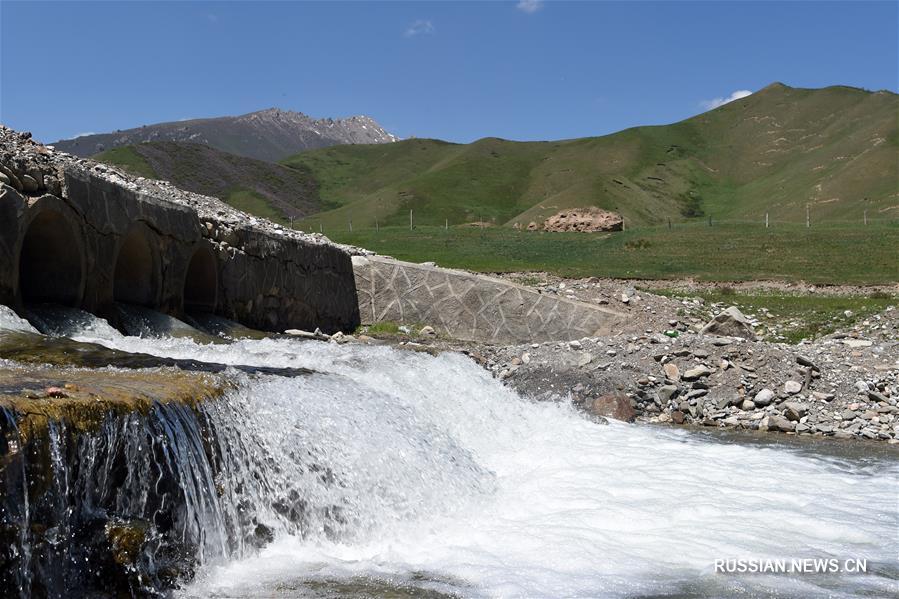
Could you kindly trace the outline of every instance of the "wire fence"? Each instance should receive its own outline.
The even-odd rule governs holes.
[[[720,226],[726,227],[737,226],[772,229],[783,228],[808,228],[843,227],[847,228],[866,227],[899,226],[899,214],[887,217],[872,211],[861,211],[857,219],[817,217],[811,212],[807,212],[805,219],[798,220],[772,217],[770,213],[765,213],[755,218],[734,219],[730,218],[718,218],[713,215],[685,220],[667,218],[661,223],[632,225],[626,217],[622,222],[621,230],[658,229],[694,229],[699,226],[715,227]],[[327,221],[307,218],[295,226],[294,220],[289,221],[291,228],[299,228],[306,231],[323,233],[350,233],[386,229],[394,230],[403,228],[413,231],[419,228],[430,230],[441,228],[446,230],[462,228],[472,229],[509,228],[511,223],[499,222],[495,219],[485,220],[479,219],[464,223],[451,223],[448,219],[420,218],[410,209],[407,224],[398,224],[395,217],[385,222],[378,219],[365,219],[361,224],[351,218],[346,218],[346,224],[342,226],[332,218]],[[530,222],[512,222],[510,227],[525,232],[547,232],[543,225]]]

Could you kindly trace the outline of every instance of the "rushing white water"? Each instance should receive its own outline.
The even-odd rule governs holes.
[[[87,312],[74,308],[52,305],[37,305],[29,308],[27,312],[30,321],[44,334],[60,337],[72,337],[76,335],[94,336],[100,338],[112,339],[123,336],[105,320]]]
[[[343,580],[365,575],[403,581],[424,572],[438,589],[475,595],[534,596],[630,596],[660,592],[698,590],[713,595],[744,590],[790,589],[795,593],[811,592],[819,585],[848,592],[869,586],[885,591],[891,582],[874,576],[840,580],[823,576],[732,578],[712,573],[715,558],[857,557],[888,565],[896,558],[896,465],[861,469],[833,460],[804,456],[786,450],[715,443],[686,433],[619,424],[600,426],[581,418],[565,404],[533,403],[514,396],[464,357],[407,355],[387,349],[361,350],[307,343],[310,355],[298,363],[319,368],[328,355],[342,376],[267,380],[250,394],[260,427],[276,437],[298,426],[300,446],[319,448],[318,455],[345,485],[357,523],[349,536],[282,537],[255,558],[206,570],[190,591],[200,594],[255,596],[306,579]]]
[[[0,305],[0,333],[5,332],[22,332],[37,333],[38,331],[26,320],[20,317],[10,308],[4,305]]]
[[[231,364],[312,368],[317,374],[292,378],[240,375],[241,386],[226,399],[243,414],[242,435],[255,438],[278,467],[272,491],[295,493],[304,515],[301,531],[278,525],[271,519],[275,540],[256,554],[236,561],[207,563],[183,593],[188,596],[291,596],[371,581],[472,596],[637,596],[661,594],[704,595],[884,595],[895,591],[899,492],[899,463],[889,458],[867,460],[831,457],[782,446],[733,444],[687,431],[617,423],[602,426],[582,418],[566,402],[532,402],[515,395],[462,355],[434,357],[386,348],[274,339],[202,345],[188,339],[128,337],[94,323],[69,332],[77,339],[128,351]],[[727,575],[713,572],[715,559],[825,558],[868,559],[868,575],[830,574]],[[314,469],[290,466],[313,462]]]

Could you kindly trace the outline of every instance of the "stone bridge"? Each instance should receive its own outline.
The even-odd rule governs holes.
[[[55,302],[114,319],[116,301],[150,307],[177,316],[193,311],[214,313],[259,329],[279,331],[288,328],[321,329],[327,332],[353,329],[359,321],[351,259],[341,248],[246,216],[209,197],[193,206],[190,201],[175,201],[189,195],[174,188],[135,184],[129,177],[117,182],[103,166],[60,155],[18,135],[11,153],[9,129],[5,129],[0,164],[0,303],[19,310],[27,303]]]

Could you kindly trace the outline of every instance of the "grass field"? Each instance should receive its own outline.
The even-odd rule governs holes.
[[[386,227],[353,231],[324,230],[332,240],[359,246],[399,259],[417,262],[433,261],[442,266],[486,272],[545,271],[568,277],[604,277],[650,279],[681,278],[715,281],[763,280],[804,281],[817,284],[890,284],[899,281],[899,223],[880,223],[867,226],[819,226],[808,229],[799,224],[768,228],[758,225],[730,225],[682,224],[670,230],[666,227],[649,227],[608,234],[556,233],[525,232],[503,227],[474,228],[466,227],[417,227],[411,231],[406,227]]]

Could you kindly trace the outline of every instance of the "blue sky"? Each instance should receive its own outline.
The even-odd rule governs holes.
[[[896,2],[517,2],[15,2],[1,0],[0,121],[48,142],[86,132],[102,132],[169,120],[243,113],[274,106],[321,117],[369,114],[396,135],[470,141],[487,135],[520,140],[568,138],[609,133],[634,125],[671,123],[702,111],[712,102],[741,90],[755,91],[776,80],[801,88],[841,84],[897,91],[899,6]]]

